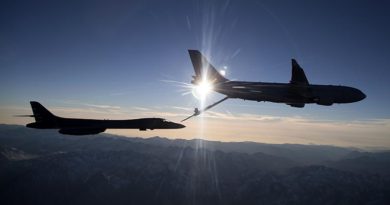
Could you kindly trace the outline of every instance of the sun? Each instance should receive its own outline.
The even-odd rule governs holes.
[[[197,92],[201,94],[202,95],[207,95],[212,89],[212,84],[210,82],[206,81],[203,81],[197,86],[196,87]]]
[[[195,98],[200,99],[200,100],[205,99],[206,96],[213,90],[213,86],[212,83],[206,80],[204,80],[198,83],[198,84],[193,86],[193,92],[192,92]]]

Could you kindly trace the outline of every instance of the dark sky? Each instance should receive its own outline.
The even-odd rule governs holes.
[[[359,88],[369,96],[364,101],[353,104],[324,107],[310,104],[304,109],[294,109],[281,104],[246,102],[235,100],[229,101],[214,109],[221,112],[261,114],[279,116],[301,116],[324,120],[356,120],[389,119],[390,83],[390,1],[309,1],[182,1],[67,1],[21,1],[13,0],[0,2],[0,107],[28,106],[27,102],[33,99],[45,102],[53,106],[59,106],[64,102],[78,102],[126,107],[135,106],[150,108],[155,107],[174,106],[191,108],[197,106],[197,102],[192,95],[182,95],[183,91],[174,81],[189,83],[194,72],[186,49],[201,49],[216,67],[227,66],[227,78],[234,79],[256,81],[289,82],[292,58],[296,58],[304,69],[311,84],[340,84]],[[219,94],[212,94],[211,101],[220,98]]]

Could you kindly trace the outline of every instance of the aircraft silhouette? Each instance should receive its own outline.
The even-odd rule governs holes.
[[[106,120],[88,119],[84,119],[64,118],[56,116],[49,111],[43,106],[39,102],[31,101],[30,103],[33,111],[33,115],[20,115],[20,117],[35,117],[35,122],[25,125],[30,128],[43,129],[59,129],[59,133],[63,134],[72,135],[84,135],[97,134],[103,132],[107,129],[138,129],[142,131],[157,129],[175,129],[184,128],[184,125],[168,121],[164,119],[160,118],[146,118],[123,120]]]
[[[309,84],[303,69],[300,66],[295,59],[292,59],[292,75],[289,83],[248,82],[244,81],[231,81],[227,79],[218,72],[198,50],[189,50],[189,54],[195,71],[195,75],[191,83],[195,85],[199,85],[205,79],[212,84],[213,90],[227,96],[219,101],[208,106],[201,110],[196,108],[194,114],[181,121],[184,121],[198,115],[205,111],[230,98],[236,98],[245,100],[260,101],[267,101],[277,103],[284,103],[293,107],[303,108],[307,103],[315,103],[319,105],[329,106],[335,103],[351,103],[363,100],[366,96],[363,92],[355,88],[346,86],[324,85],[319,85]]]

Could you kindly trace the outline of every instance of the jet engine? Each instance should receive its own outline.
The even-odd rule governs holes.
[[[326,106],[330,106],[334,103],[333,100],[334,99],[328,98],[316,98],[314,101],[317,103],[315,104]]]

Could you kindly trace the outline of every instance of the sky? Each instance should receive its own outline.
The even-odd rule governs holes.
[[[190,82],[194,73],[187,49],[200,49],[216,68],[226,68],[226,77],[233,80],[272,82],[289,82],[291,75],[291,58],[295,58],[304,69],[310,83],[355,86],[368,96],[363,101],[351,104],[339,104],[331,106],[307,105],[303,109],[267,102],[255,102],[233,99],[226,101],[199,117],[185,122],[186,129],[162,131],[109,130],[110,133],[141,137],[196,138],[225,141],[251,141],[269,143],[327,144],[341,146],[372,147],[390,147],[390,80],[390,1],[310,1],[263,0],[253,1],[178,0],[174,1],[127,1],[123,0],[103,1],[14,1],[0,1],[0,123],[11,124],[26,124],[32,120],[12,116],[19,114],[30,114],[29,101],[34,100],[40,102],[55,114],[66,117],[114,119],[129,119],[141,117],[161,117],[177,122],[191,114],[199,102],[184,85]],[[207,96],[208,104],[223,98],[221,94],[213,93]]]

